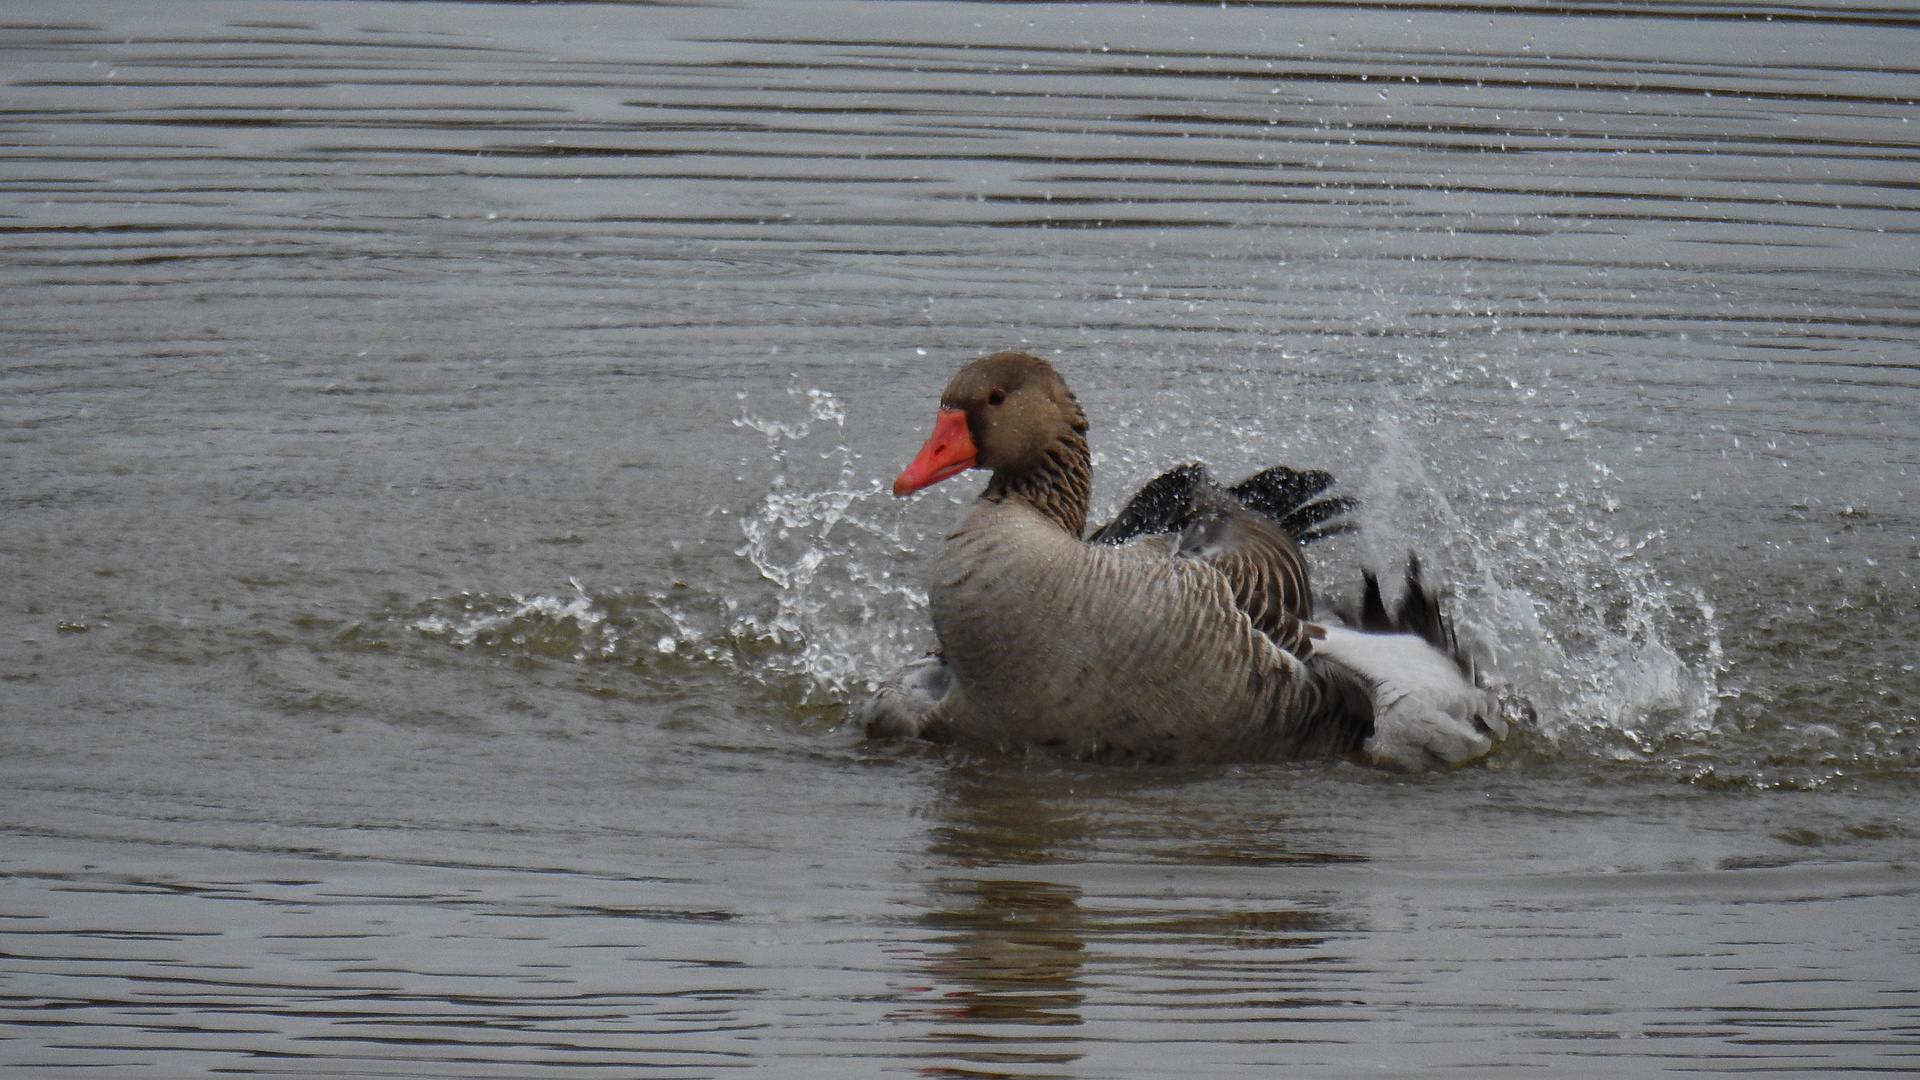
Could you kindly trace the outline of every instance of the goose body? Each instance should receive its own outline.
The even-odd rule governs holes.
[[[1218,488],[1195,465],[1176,470],[1148,485],[1111,524],[1082,539],[1091,480],[1084,415],[1056,371],[1037,357],[1008,351],[968,364],[946,388],[934,434],[894,486],[902,496],[976,466],[994,470],[987,489],[942,543],[927,591],[940,651],[890,676],[863,710],[869,732],[988,746],[1037,748],[1081,758],[1159,761],[1254,761],[1356,755],[1394,769],[1426,769],[1480,757],[1503,732],[1481,692],[1440,646],[1445,625],[1413,566],[1398,617],[1388,617],[1371,576],[1362,629],[1323,628],[1310,620],[1314,600],[1298,542],[1339,531],[1348,500],[1314,498],[1332,482],[1326,474],[1272,469],[1231,488]]]

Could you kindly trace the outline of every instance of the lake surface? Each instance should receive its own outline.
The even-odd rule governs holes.
[[[1889,6],[804,3],[542,5],[68,0],[0,7],[0,1062],[19,1075],[1257,1077],[1913,1073],[1920,1044],[1920,11]],[[1333,595],[1419,551],[1517,729],[1489,761],[1444,775],[1401,778],[1343,762],[1174,769],[1097,767],[864,742],[847,713],[871,679],[930,646],[920,574],[973,481],[894,501],[884,488],[928,431],[940,386],[961,362],[1009,346],[1048,355],[1074,384],[1094,426],[1096,518],[1165,467],[1201,459],[1229,478],[1275,462],[1331,469],[1362,502],[1363,532],[1310,548],[1319,586]]]

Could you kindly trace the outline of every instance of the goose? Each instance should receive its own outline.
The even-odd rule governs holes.
[[[1180,467],[1147,484],[1112,522],[1084,536],[1092,480],[1086,416],[1062,377],[1047,361],[1024,352],[1003,350],[971,362],[954,375],[942,394],[932,434],[892,487],[903,498],[973,468],[991,471],[985,489],[942,543],[932,564],[927,603],[940,648],[885,678],[858,712],[870,738],[910,737],[977,747],[1041,751],[1094,761],[1227,762],[1354,758],[1400,772],[1446,768],[1484,756],[1507,731],[1458,650],[1416,558],[1409,558],[1404,599],[1389,613],[1374,574],[1365,573],[1361,608],[1348,627],[1317,620],[1302,545],[1351,527],[1341,518],[1353,501],[1318,497],[1333,483],[1331,475],[1278,467],[1223,488],[1199,464]]]

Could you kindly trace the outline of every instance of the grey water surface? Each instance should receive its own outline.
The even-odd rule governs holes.
[[[1920,9],[1894,5],[1604,4],[446,3],[61,0],[0,5],[0,1057],[11,1076],[951,1077],[1911,1075],[1920,1050]],[[863,742],[846,709],[878,674],[932,646],[919,574],[975,480],[895,501],[885,487],[928,431],[940,386],[959,363],[1010,346],[1053,358],[1091,415],[1100,514],[1165,467],[1201,459],[1229,479],[1274,462],[1331,469],[1362,502],[1363,531],[1310,549],[1329,596],[1420,552],[1516,732],[1489,761],[1441,776],[1397,777],[1345,762],[1170,769],[1102,767]]]

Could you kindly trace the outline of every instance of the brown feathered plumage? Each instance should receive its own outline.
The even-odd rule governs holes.
[[[1297,541],[1333,533],[1350,501],[1313,499],[1332,482],[1326,474],[1272,469],[1231,488],[1215,487],[1197,465],[1176,470],[1150,484],[1114,521],[1082,540],[1092,480],[1085,414],[1054,368],[1030,354],[1003,351],[968,364],[946,386],[934,435],[893,486],[901,496],[975,466],[993,470],[982,498],[947,537],[935,562],[928,603],[942,650],[891,678],[867,709],[870,730],[980,744],[1043,747],[1083,757],[1158,760],[1286,759],[1362,752],[1371,746],[1382,707],[1367,634],[1337,641],[1344,660],[1317,655],[1311,584]],[[1476,755],[1492,745],[1469,726],[1460,750],[1431,750],[1434,740],[1399,732],[1395,742],[1448,762]],[[1383,762],[1425,768],[1430,761]]]

